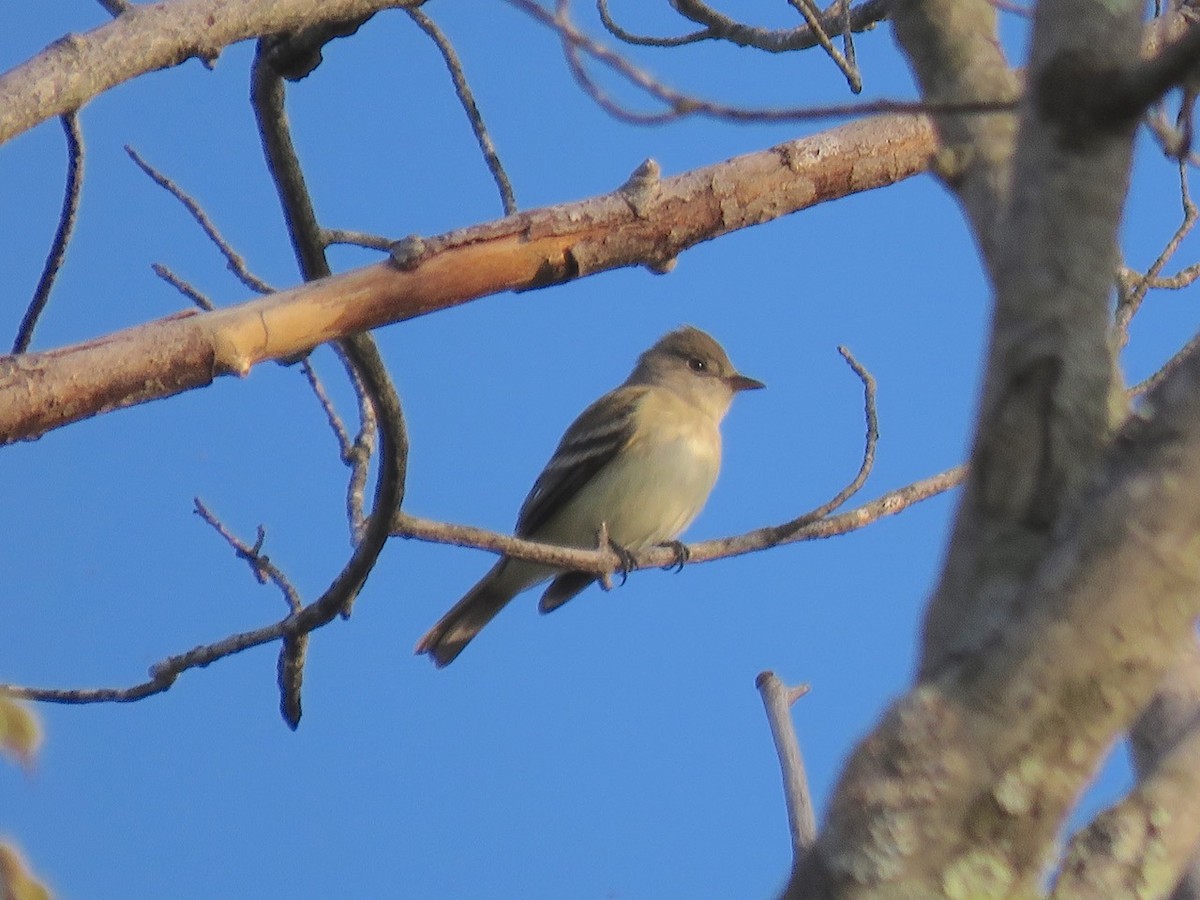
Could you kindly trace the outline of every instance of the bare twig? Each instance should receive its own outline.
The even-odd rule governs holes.
[[[374,454],[377,429],[377,416],[371,397],[356,367],[348,355],[341,341],[329,345],[342,363],[354,390],[358,405],[359,428],[353,440],[343,441],[339,434],[342,461],[350,470],[346,498],[347,517],[353,545],[361,541],[365,530],[365,491],[371,460]]]
[[[375,411],[361,379],[339,343],[329,345],[345,368],[353,385],[359,408],[359,430],[352,440],[309,357],[301,360],[300,367],[325,414],[339,447],[339,458],[350,470],[346,496],[346,507],[352,546],[362,539],[365,528],[365,494],[371,459],[374,453],[377,427]]]
[[[1150,289],[1179,290],[1191,286],[1200,276],[1200,264],[1193,264],[1180,269],[1174,276],[1146,277],[1130,270],[1123,271],[1121,275],[1135,281],[1143,280]]]
[[[366,332],[337,341],[336,349],[351,378],[359,398],[361,429],[350,451],[352,474],[348,496],[352,532],[356,539],[354,552],[334,583],[313,606],[317,608],[316,619],[323,624],[327,615],[349,616],[356,597],[371,572],[390,533],[390,523],[403,498],[408,447],[401,403],[374,341]],[[262,141],[303,278],[309,281],[330,275],[320,228],[285,118],[283,81],[266,57],[266,46],[260,42],[252,73],[252,99]],[[296,728],[301,713],[299,691],[306,640],[284,640],[278,665],[281,693],[281,712],[290,726]],[[381,460],[373,507],[363,522],[361,500],[377,427],[381,441]]]
[[[820,19],[820,14],[809,0],[789,0],[790,4],[799,12],[813,32],[818,44],[826,53],[843,74],[853,94],[861,93],[863,85],[860,72],[833,44]]]
[[[792,841],[794,862],[798,862],[816,839],[816,824],[812,801],[802,756],[790,712],[791,705],[810,690],[808,684],[789,688],[771,671],[764,671],[758,675],[755,682],[762,699],[781,769],[787,813]]]
[[[203,310],[210,311],[216,308],[212,300],[198,289],[179,276],[165,264],[153,263],[150,268],[156,275],[178,290],[198,307]]]
[[[739,45],[776,53],[808,49],[817,45],[820,41],[811,26],[780,30],[773,30],[749,26],[728,17],[697,0],[671,0],[672,7],[683,16],[711,31],[713,37]],[[860,32],[871,28],[890,15],[891,0],[868,0],[846,11],[837,8],[843,4],[838,3],[821,15],[820,28],[826,32],[843,29],[842,18],[848,19],[850,31]]]
[[[839,346],[838,351],[864,384],[864,411],[866,422],[866,433],[863,457],[858,471],[852,480],[830,500],[815,509],[775,528],[777,536],[781,540],[811,523],[822,519],[841,506],[861,489],[873,468],[879,434],[876,400],[876,380],[857,360],[845,346]]]
[[[1122,270],[1118,279],[1120,295],[1115,317],[1115,323],[1120,347],[1124,347],[1127,342],[1130,323],[1139,309],[1150,287],[1155,286],[1159,275],[1166,264],[1177,251],[1185,238],[1195,225],[1200,212],[1190,196],[1187,163],[1182,161],[1178,165],[1181,203],[1183,214],[1182,222],[1157,258],[1142,276]]]
[[[740,535],[694,543],[687,546],[689,565],[737,556],[785,544],[834,537],[862,528],[882,518],[896,514],[913,505],[958,486],[965,476],[966,466],[959,466],[884,494],[875,500],[841,514],[828,516],[791,529],[791,522],[781,526],[767,526]],[[392,529],[395,536],[482,550],[575,571],[593,572],[598,576],[622,570],[622,560],[612,551],[560,547],[534,542],[471,526],[434,521],[399,512],[394,519]],[[639,569],[665,567],[678,563],[678,554],[673,547],[657,547],[631,553],[632,568]]]
[[[178,675],[263,644],[307,634],[331,622],[338,614],[348,586],[360,587],[374,561],[359,560],[360,552],[375,545],[364,540],[348,565],[321,598],[292,615],[263,627],[239,633],[163,660],[152,667],[149,680],[124,688],[44,688],[0,683],[0,693],[19,699],[68,704],[135,701],[169,690]],[[392,517],[395,535],[482,549],[519,558],[540,561],[575,570],[613,573],[619,569],[614,553],[553,547],[475,528],[421,520],[399,511]],[[780,543],[826,538],[853,531],[959,485],[966,472],[961,466],[890,492],[860,508],[810,524]],[[400,507],[407,456],[407,439],[398,397],[385,391],[377,396],[388,414],[380,418],[385,444],[370,524],[388,518],[378,513]],[[769,527],[737,537],[691,544],[689,564],[745,553],[771,546],[762,540]],[[636,553],[637,568],[667,565],[676,562],[676,552],[669,547]]]
[[[685,94],[664,84],[576,28],[566,15],[566,0],[558,0],[555,14],[549,13],[533,0],[507,0],[538,22],[556,31],[562,40],[573,75],[595,102],[617,119],[638,124],[658,124],[694,115],[703,115],[718,119],[739,122],[808,121],[842,118],[885,112],[914,114],[925,113],[980,113],[1013,111],[1017,101],[1004,99],[941,103],[889,100],[789,108],[754,108],[719,103]],[[579,53],[584,53],[622,77],[668,108],[655,114],[632,111],[608,97],[583,70]]]
[[[264,527],[258,526],[255,543],[251,545],[247,544],[231,532],[209,509],[197,496],[194,500],[194,511],[220,535],[239,557],[248,563],[255,578],[261,584],[274,583],[281,591],[290,610],[294,613],[299,611],[303,606],[299,593],[287,577],[262,551],[266,536]]]
[[[660,37],[635,34],[623,28],[612,18],[608,5],[608,0],[597,0],[597,10],[602,23],[608,32],[621,41],[632,45],[670,48],[682,46],[714,38],[719,36],[712,28],[706,27],[682,36],[670,37]]]
[[[360,246],[372,249],[387,251],[395,242],[395,238],[381,236],[353,230],[322,228],[321,235],[323,244],[327,246],[335,244],[346,244]]]
[[[1129,394],[1135,397],[1142,396],[1155,388],[1185,362],[1188,357],[1200,344],[1200,333],[1194,336],[1173,355],[1158,371],[1130,389]]]
[[[82,188],[84,153],[81,130],[77,112],[70,112],[61,117],[67,144],[68,156],[66,184],[58,225],[40,278],[15,338],[12,353],[17,354],[27,350],[37,323],[47,304],[55,281],[64,259],[77,217]]]
[[[252,76],[252,99],[270,170],[275,181],[284,217],[302,274],[307,282],[331,274],[324,247],[327,231],[320,226],[292,140],[285,113],[283,81],[260,44]],[[331,345],[345,369],[358,398],[360,428],[354,440],[350,441],[344,428],[334,428],[339,444],[340,456],[351,472],[347,490],[347,513],[353,544],[361,541],[365,532],[364,498],[371,457],[375,450],[376,413],[371,398],[345,341],[338,341]],[[332,409],[326,396],[321,404],[329,417]],[[306,375],[312,385],[316,376],[310,367]],[[356,339],[374,343],[367,334]]]
[[[306,359],[301,362],[301,369],[326,416],[331,429],[334,433],[339,446],[340,455],[344,461],[349,457],[352,445],[349,435],[344,423],[333,404],[322,382],[312,365],[310,359]]]
[[[247,288],[261,294],[268,294],[276,291],[273,287],[250,272],[243,257],[235,251],[201,207],[198,202],[173,181],[144,160],[132,147],[127,145],[125,150],[135,164],[157,184],[173,195],[188,211],[225,258],[228,267]]]
[[[456,93],[467,116],[487,166],[498,188],[505,214],[510,215],[516,212],[517,206],[511,183],[498,154],[478,107],[459,58],[452,44],[432,19],[418,8],[408,8],[406,13],[436,45],[443,58],[452,78]]]
[[[267,626],[239,633],[167,658],[151,667],[149,680],[124,688],[79,688],[59,689],[0,684],[0,692],[14,698],[67,704],[88,704],[106,702],[133,702],[168,690],[182,672],[207,666],[223,658],[281,639],[285,645],[279,661],[279,673],[291,677],[302,667],[305,644],[301,638],[331,622],[345,608],[346,599],[358,593],[374,565],[393,511],[402,502],[408,445],[402,410],[380,358],[367,350],[355,358],[366,383],[381,412],[380,421],[383,449],[372,515],[368,521],[368,533],[334,582],[316,601]],[[285,719],[292,729],[298,725],[300,713],[297,694],[284,693],[281,704]]]

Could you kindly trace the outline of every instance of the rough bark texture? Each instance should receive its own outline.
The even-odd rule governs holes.
[[[936,117],[943,144],[936,169],[960,199],[996,291],[993,322],[971,464],[942,574],[927,615],[917,685],[858,748],[844,772],[818,842],[797,866],[787,893],[792,898],[875,896],[1036,897],[1062,821],[1116,737],[1129,728],[1163,679],[1195,642],[1191,626],[1200,609],[1200,522],[1192,493],[1200,488],[1200,358],[1195,353],[1114,438],[1112,425],[1124,415],[1109,339],[1109,310],[1117,231],[1127,188],[1135,121],[1118,97],[1137,79],[1143,44],[1138,4],[1045,0],[1038,7],[1024,95],[1016,117]],[[1079,840],[1059,887],[1062,896],[1126,896],[1130,885],[1144,886],[1149,897],[1170,894],[1196,844],[1195,814],[1178,789],[1189,782],[1190,739],[1185,738],[1124,803]],[[894,12],[897,35],[930,99],[949,101],[1008,95],[1016,83],[997,46],[994,9],[984,0],[900,0]],[[1087,851],[1107,842],[1109,854],[1092,861]]]

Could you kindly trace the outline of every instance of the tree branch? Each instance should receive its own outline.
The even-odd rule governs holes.
[[[379,263],[254,301],[204,314],[186,312],[65,349],[0,358],[0,444],[36,437],[51,429],[109,410],[167,396],[209,384],[217,375],[244,374],[261,361],[292,357],[322,342],[441,309],[499,291],[532,289],[623,266],[646,265],[658,270],[686,248],[723,234],[851,193],[890,184],[924,170],[932,150],[932,134],[924,118],[886,117],[852,124],[651,184],[636,199],[624,191],[518,215],[429,239],[402,264]]]
[[[497,152],[474,97],[461,62],[452,44],[432,19],[419,9],[407,9],[407,14],[435,44],[448,68],[459,100],[467,116],[486,164],[498,188],[505,215],[513,215],[517,210],[517,204],[511,183]]]
[[[230,44],[268,34],[288,32],[321,23],[338,22],[368,16],[380,10],[409,6],[418,0],[282,0],[176,0],[172,2],[132,6],[110,22],[86,33],[66,35],[37,55],[0,76],[0,145],[44,120],[81,108],[87,101],[113,87],[151,71],[176,66],[192,58],[212,61]]]
[[[20,325],[14,343],[12,353],[17,354],[26,352],[32,339],[34,329],[49,300],[50,294],[64,259],[77,217],[82,190],[84,151],[81,129],[77,114],[71,112],[62,117],[68,152],[67,174],[63,201],[58,224],[45,264],[32,298]]]
[[[792,704],[810,690],[808,684],[789,689],[773,672],[765,671],[756,676],[756,685],[763,702],[783,776],[784,792],[793,849],[793,860],[797,864],[817,837],[816,822],[802,756],[790,712]]]
[[[688,565],[746,554],[785,544],[833,537],[862,528],[878,520],[898,513],[917,503],[959,486],[967,470],[960,466],[886,493],[875,500],[841,514],[815,519],[809,514],[778,526],[767,526],[739,535],[687,544]],[[552,546],[474,527],[419,518],[402,512],[395,516],[391,529],[395,536],[477,549],[572,570],[610,576],[622,570],[623,560],[609,549],[582,549]],[[664,568],[677,564],[678,556],[672,547],[658,547],[629,553],[633,569]]]
[[[877,879],[920,895],[935,895],[943,884],[969,885],[972,893],[1012,895],[1035,890],[1061,822],[1116,735],[1128,728],[1193,637],[1192,622],[1200,611],[1200,508],[1193,499],[1200,487],[1200,353],[1192,353],[1146,400],[1152,414],[1132,417],[1111,445],[1088,495],[1060,527],[1018,604],[988,645],[952,658],[900,700],[850,758],[821,836],[794,876],[788,897],[817,896],[832,886]]]

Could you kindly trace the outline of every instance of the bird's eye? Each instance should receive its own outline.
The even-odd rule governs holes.
[[[691,370],[698,373],[705,371],[707,367],[705,361],[699,358],[692,357],[688,361],[688,365]]]

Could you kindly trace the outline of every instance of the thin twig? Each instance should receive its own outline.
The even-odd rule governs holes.
[[[335,436],[339,446],[339,454],[344,461],[349,457],[352,445],[345,425],[333,404],[322,382],[312,365],[310,359],[306,359],[301,362],[300,367],[320,405],[326,415],[328,423]]]
[[[252,72],[252,100],[270,170],[274,179],[286,225],[303,278],[310,281],[330,274],[325,242],[327,231],[320,226],[284,113],[285,93],[282,78],[272,65],[270,55],[260,46]],[[347,490],[347,515],[353,544],[359,543],[365,533],[365,493],[371,459],[375,449],[376,419],[375,408],[345,342],[336,342],[331,346],[345,369],[358,398],[360,428],[354,440],[349,440],[345,429],[334,429],[339,445],[340,458],[351,469]],[[321,403],[328,417],[331,408],[326,399]],[[368,335],[361,340],[374,343]]]
[[[1172,237],[1144,275],[1138,276],[1122,271],[1119,283],[1122,289],[1115,317],[1115,322],[1120,348],[1128,343],[1130,323],[1140,308],[1149,289],[1157,279],[1165,265],[1177,251],[1200,217],[1200,211],[1191,199],[1186,162],[1178,162],[1181,204],[1184,218]]]
[[[395,242],[395,238],[376,235],[365,232],[342,229],[321,228],[321,235],[322,243],[327,246],[337,244],[355,245],[387,252]]]
[[[767,526],[739,535],[689,544],[686,548],[689,565],[738,556],[785,544],[835,537],[863,528],[882,518],[896,514],[917,503],[961,485],[967,466],[959,466],[887,493],[872,501],[849,511],[813,521],[779,536],[785,526]],[[610,550],[568,548],[539,543],[471,526],[430,520],[398,512],[393,520],[393,535],[400,537],[481,550],[574,571],[593,572],[598,576],[621,571],[623,560]],[[678,553],[674,547],[657,547],[629,553],[633,569],[659,568],[678,564]]]
[[[818,44],[818,38],[811,27],[775,30],[746,25],[720,13],[698,0],[671,0],[672,8],[691,21],[704,26],[713,33],[713,38],[774,53],[810,49]],[[867,0],[858,6],[843,12],[834,7],[822,14],[821,28],[827,33],[837,27],[841,27],[840,17],[848,21],[850,30],[860,32],[871,28],[890,15],[891,0]]]
[[[275,293],[276,289],[250,272],[243,257],[235,251],[222,235],[197,201],[172,180],[159,171],[142,158],[131,146],[126,145],[125,150],[135,164],[157,184],[173,195],[188,211],[225,258],[229,268],[247,288],[261,294]]]
[[[357,554],[322,597],[285,619],[257,629],[239,633],[164,660],[152,667],[149,680],[124,688],[81,688],[59,689],[0,683],[0,692],[19,699],[68,704],[135,701],[168,690],[180,674],[252,648],[316,630],[337,617],[347,584],[360,586],[373,564]],[[429,522],[398,511],[392,520],[396,535],[477,548],[515,557],[547,562],[566,569],[612,573],[618,570],[615,553],[552,547],[470,527]],[[960,466],[893,491],[861,507],[807,526],[780,543],[830,537],[855,530],[961,484],[967,467]],[[392,499],[400,509],[407,458],[407,438],[397,396],[387,397],[386,393],[378,395],[387,415],[381,416],[381,431],[384,436],[383,466],[377,487],[371,522],[378,522]],[[690,545],[689,564],[765,549],[763,535],[772,529],[760,529],[746,535]],[[657,548],[635,554],[637,568],[657,567],[678,561],[674,548]],[[364,540],[359,550],[373,545]]]
[[[574,48],[568,55],[568,62],[581,86],[602,108],[620,120],[637,124],[659,124],[693,115],[703,115],[722,120],[739,122],[810,121],[853,117],[878,113],[922,114],[929,113],[991,113],[1013,111],[1017,101],[1009,99],[938,103],[919,101],[880,100],[847,104],[763,109],[718,103],[682,93],[662,83],[615,52],[577,29],[566,17],[566,0],[558,0],[555,13],[549,13],[533,0],[507,0],[541,24],[556,31],[566,48]],[[581,79],[582,63],[570,59],[583,52],[630,82],[667,107],[665,112],[643,113],[628,109],[605,95],[585,73]]]
[[[857,94],[861,93],[863,85],[861,75],[856,66],[850,63],[844,55],[835,47],[820,20],[820,14],[812,5],[810,0],[789,0],[790,5],[798,11],[812,30],[819,45],[843,74],[852,93]]]
[[[757,677],[755,683],[763,702],[781,770],[785,802],[792,841],[794,863],[798,863],[816,839],[816,821],[802,755],[791,717],[791,705],[810,690],[808,684],[789,689],[772,671],[763,671]]]
[[[216,308],[212,300],[199,290],[179,276],[165,264],[153,263],[150,268],[156,275],[174,287],[201,309],[210,312]]]
[[[39,319],[44,311],[58,273],[61,268],[77,217],[82,189],[84,157],[82,134],[77,112],[71,112],[61,117],[68,150],[67,174],[63,201],[55,234],[40,277],[13,344],[12,354],[22,353],[27,350]]]
[[[197,496],[194,500],[194,511],[221,536],[235,552],[237,556],[248,563],[257,581],[261,584],[273,583],[281,590],[290,611],[294,613],[299,611],[303,605],[299,593],[287,577],[262,551],[266,536],[264,527],[258,526],[255,543],[250,546],[231,532],[209,509]]]
[[[1134,397],[1139,397],[1154,389],[1180,366],[1186,359],[1190,353],[1200,345],[1200,332],[1186,343],[1156,372],[1130,389],[1128,393]]]
[[[452,44],[432,19],[420,9],[412,8],[405,10],[408,15],[436,45],[443,58],[452,78],[456,93],[469,121],[486,164],[498,188],[505,214],[510,216],[517,211],[517,205],[510,180],[497,152],[468,82],[460,59]]]
[[[673,37],[660,37],[635,34],[623,28],[612,18],[608,5],[608,0],[597,0],[597,10],[601,21],[606,30],[619,40],[630,45],[666,48],[673,48],[719,37],[718,33],[711,27],[705,27],[697,31],[684,35]]]
[[[340,341],[330,346],[342,363],[353,388],[358,404],[359,428],[353,440],[343,445],[341,459],[350,470],[346,495],[347,518],[349,523],[352,543],[356,544],[362,540],[366,526],[365,505],[365,491],[370,468],[370,463],[375,451],[375,439],[377,432],[377,415],[370,393],[346,349]]]
[[[864,412],[866,423],[866,432],[863,456],[858,472],[848,484],[826,503],[776,528],[777,536],[782,539],[811,523],[822,519],[840,507],[859,491],[866,481],[874,465],[879,434],[876,398],[877,385],[875,379],[857,360],[845,346],[838,346],[838,352],[864,384]]]

